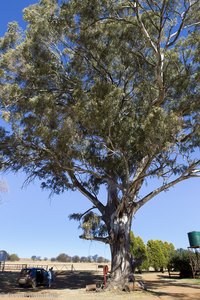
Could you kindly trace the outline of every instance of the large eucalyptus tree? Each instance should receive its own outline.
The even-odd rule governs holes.
[[[42,188],[50,188],[53,192],[60,193],[68,189],[81,191],[91,203],[91,210],[71,216],[82,221],[82,238],[101,241],[110,245],[112,261],[111,276],[112,283],[122,288],[127,280],[131,271],[130,256],[130,231],[133,216],[144,204],[163,191],[186,179],[200,176],[199,162],[200,126],[199,71],[200,37],[199,33],[200,19],[200,2],[193,0],[99,0],[87,1],[72,0],[60,1],[42,0],[24,10],[24,18],[27,23],[26,31],[19,29],[16,23],[10,24],[7,32],[0,42],[0,99],[1,117],[8,122],[7,131],[1,128],[1,167],[15,171],[22,170],[26,172],[29,180],[39,177],[42,181]],[[157,178],[159,185],[148,194],[142,195],[141,191],[145,182],[150,183],[152,178]],[[107,199],[100,199],[99,192],[102,186],[107,188]]]

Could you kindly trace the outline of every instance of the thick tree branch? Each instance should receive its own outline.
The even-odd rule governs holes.
[[[143,32],[146,39],[156,55],[157,59],[156,68],[156,76],[159,93],[157,97],[153,101],[153,105],[159,105],[164,101],[165,93],[163,76],[164,58],[164,53],[161,52],[161,42],[163,26],[163,22],[165,7],[165,1],[164,1],[160,14],[160,23],[159,27],[156,27],[156,28],[158,32],[158,37],[157,44],[155,43],[154,42],[149,33],[142,20],[141,16],[139,12],[139,8],[140,6],[139,1],[136,1],[136,6],[135,8],[137,20]]]
[[[198,166],[200,163],[200,161],[198,161],[190,166],[183,174],[174,180],[158,188],[151,192],[143,198],[137,202],[136,209],[136,211],[151,199],[163,191],[167,190],[168,189],[178,183],[187,179],[195,177],[200,177],[200,169],[195,169],[195,166]]]
[[[149,166],[149,157],[147,154],[141,161],[136,172],[131,184],[130,187],[129,191],[130,195],[135,195],[136,191],[138,188],[140,184],[144,177],[144,174],[147,169]]]
[[[140,1],[136,0],[136,6],[135,8],[137,20],[143,32],[145,37],[155,53],[157,54],[158,52],[158,50],[155,44],[150,36],[150,35],[147,30],[141,18],[139,11],[139,2]]]
[[[103,214],[104,208],[105,208],[103,204],[99,201],[97,197],[91,194],[78,180],[74,174],[74,170],[75,171],[73,166],[69,167],[63,166],[60,162],[56,155],[49,149],[45,147],[42,148],[37,146],[37,145],[32,143],[32,147],[42,150],[46,153],[50,154],[50,155],[59,167],[61,170],[65,170],[68,174],[70,177],[72,181],[74,186],[85,196],[90,200],[97,209]]]
[[[97,241],[102,242],[106,244],[110,244],[110,240],[109,236],[105,237],[99,237],[87,235],[82,234],[84,235],[80,235],[79,238],[86,240]]]
[[[70,220],[73,219],[80,221],[84,215],[85,215],[94,209],[96,209],[96,207],[94,206],[92,207],[83,213],[80,213],[70,214],[69,217]]]
[[[99,201],[97,197],[94,196],[86,189],[84,187],[78,180],[72,171],[69,171],[68,173],[74,185],[82,194],[88,198],[99,211],[103,214],[105,209],[105,206]]]
[[[195,2],[190,4],[187,9],[183,12],[181,16],[182,18],[182,20],[179,27],[177,31],[172,34],[168,36],[167,42],[165,48],[166,49],[174,45],[175,41],[176,42],[180,35],[183,29],[190,28],[188,27],[194,26],[199,24],[200,22],[194,23],[195,24],[185,25],[186,18],[188,14],[188,13],[193,6],[197,3],[197,1]],[[172,37],[173,39],[171,42]]]

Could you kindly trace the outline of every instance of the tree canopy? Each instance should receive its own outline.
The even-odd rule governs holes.
[[[146,269],[147,270],[149,266],[148,263],[148,255],[147,248],[143,241],[141,237],[137,236],[138,237],[134,236],[133,232],[131,230],[130,235],[130,252],[135,262],[135,263],[134,267],[138,267],[137,268],[141,273],[142,269]]]
[[[147,248],[149,265],[155,269],[155,271],[162,270],[162,271],[167,268],[169,268],[169,265],[172,258],[175,254],[175,249],[173,244],[171,243],[164,242],[159,240],[149,240],[147,243]]]
[[[68,189],[78,190],[88,198],[99,213],[81,214],[74,216],[79,219],[83,217],[83,237],[103,241],[111,245],[117,241],[117,234],[124,238],[123,232],[129,233],[133,214],[148,201],[161,192],[181,181],[200,176],[199,159],[200,132],[199,69],[200,37],[199,32],[200,2],[196,0],[163,0],[159,1],[137,0],[52,1],[42,0],[24,10],[24,18],[28,25],[25,31],[19,28],[16,22],[9,24],[7,33],[0,41],[0,102],[1,116],[11,126],[0,130],[1,169],[14,171],[23,170],[28,174],[28,181],[38,177],[42,180],[42,187],[57,193],[63,192]],[[157,178],[160,185],[144,196],[141,192],[142,186],[153,178]],[[106,185],[108,193],[107,199],[100,199],[98,193],[101,187]]]

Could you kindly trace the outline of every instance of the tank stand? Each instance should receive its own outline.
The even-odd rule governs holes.
[[[199,277],[200,273],[200,247],[188,247],[189,253],[190,263],[192,270],[193,278],[195,278]]]

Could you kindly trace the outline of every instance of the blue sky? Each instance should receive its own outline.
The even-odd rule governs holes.
[[[77,192],[67,192],[61,195],[49,198],[49,191],[41,191],[40,184],[37,180],[22,190],[22,186],[26,176],[23,173],[15,174],[0,175],[0,180],[5,180],[9,187],[9,192],[0,194],[0,250],[5,250],[10,253],[15,253],[22,257],[30,257],[34,255],[51,258],[63,252],[70,255],[74,255],[85,256],[98,254],[99,256],[110,257],[109,247],[101,243],[85,241],[79,239],[78,223],[73,221],[68,221],[68,214],[75,212],[79,212],[87,210],[90,206],[89,201]],[[161,194],[147,204],[138,212],[133,221],[133,232],[141,237],[145,243],[150,239],[159,239],[165,241],[172,242],[176,248],[188,248],[188,243],[187,232],[195,230],[200,232],[200,183],[199,179],[193,179],[179,184],[173,188],[168,192]],[[0,3],[0,35],[2,36],[6,29],[8,21],[18,20],[21,26],[25,25],[22,20],[22,9],[29,5],[38,2],[31,0],[2,0]]]

